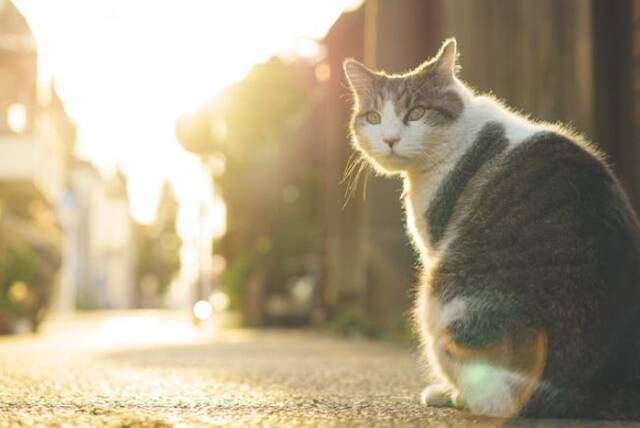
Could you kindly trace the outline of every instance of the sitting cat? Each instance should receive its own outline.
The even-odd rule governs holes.
[[[344,69],[355,100],[351,129],[354,145],[380,173],[403,176],[408,228],[424,265],[424,278],[416,295],[415,320],[435,383],[424,390],[422,398],[427,405],[460,404],[475,413],[492,416],[639,418],[640,410],[640,227],[621,187],[597,149],[578,136],[559,126],[536,122],[515,113],[491,97],[477,95],[456,77],[456,41],[447,39],[437,56],[407,74],[392,75],[372,71],[354,60],[345,60]]]

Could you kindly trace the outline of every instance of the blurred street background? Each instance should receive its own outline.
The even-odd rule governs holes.
[[[67,412],[69,423],[79,413],[109,412],[134,406],[135,396],[158,401],[159,421],[171,425],[170,409],[191,403],[212,418],[217,408],[224,417],[236,415],[237,388],[245,392],[238,415],[264,405],[271,410],[302,404],[259,396],[260,391],[274,391],[308,375],[315,384],[303,401],[326,387],[339,403],[319,410],[322,415],[364,412],[378,422],[398,417],[410,424],[443,414],[415,408],[422,383],[414,362],[408,313],[417,276],[417,260],[404,230],[400,182],[373,176],[365,167],[351,163],[348,127],[351,103],[340,65],[350,56],[372,67],[400,73],[416,66],[436,52],[445,37],[458,38],[462,79],[539,119],[568,123],[604,149],[637,211],[640,207],[640,0],[321,0],[156,1],[0,0],[0,334],[0,403],[1,424],[36,421],[39,410]],[[330,372],[325,379],[315,363],[305,366],[306,355],[325,355],[316,362]],[[364,381],[369,358],[379,378]],[[229,376],[231,395],[214,390]],[[264,387],[262,373],[275,371],[271,388]],[[173,369],[143,369],[148,362]],[[363,365],[347,387],[354,365]],[[77,371],[66,359],[81,358]],[[146,403],[135,408],[150,418]],[[380,338],[387,344],[354,341]]]

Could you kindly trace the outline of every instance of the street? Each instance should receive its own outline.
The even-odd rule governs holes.
[[[248,331],[216,329],[213,324],[194,329],[186,313],[139,311],[89,314],[56,319],[46,324],[40,336],[0,337],[0,426],[99,426],[122,427],[217,426],[425,426],[433,427],[498,426],[500,421],[472,417],[451,409],[423,408],[417,399],[423,384],[414,351],[389,343],[342,339],[316,332],[277,330]],[[509,426],[603,426],[596,422],[523,421]],[[607,426],[631,426],[619,423]]]

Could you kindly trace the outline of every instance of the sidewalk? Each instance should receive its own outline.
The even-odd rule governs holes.
[[[363,426],[489,427],[498,425],[496,421],[471,417],[450,409],[423,408],[417,400],[423,384],[413,351],[389,344],[357,340],[344,340],[316,333],[297,331],[217,331],[212,327],[194,330],[186,316],[177,313],[144,311],[121,313],[82,315],[69,319],[59,319],[46,325],[40,337],[0,337],[0,426],[101,426],[120,427],[215,426]],[[535,427],[539,426],[598,427],[600,423],[539,421],[523,421],[512,426]],[[627,424],[609,424],[608,426],[631,426]]]

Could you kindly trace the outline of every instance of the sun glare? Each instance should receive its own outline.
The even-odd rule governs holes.
[[[321,51],[314,41],[323,36],[343,11],[357,7],[362,1],[344,0],[301,1],[297,0],[235,0],[231,1],[171,0],[150,2],[132,2],[127,0],[91,1],[57,0],[16,0],[17,5],[27,17],[38,41],[41,76],[53,78],[68,111],[78,126],[78,153],[105,171],[120,167],[128,177],[133,215],[137,220],[146,222],[152,219],[162,180],[169,179],[173,184],[183,211],[182,221],[195,222],[198,214],[193,209],[202,199],[214,201],[211,187],[201,182],[210,178],[203,176],[197,159],[181,149],[175,138],[175,122],[179,115],[195,109],[226,86],[243,78],[253,66],[278,54],[314,55]],[[186,224],[182,229],[193,229]]]
[[[170,180],[179,202],[177,229],[182,241],[180,278],[186,283],[196,278],[201,264],[199,254],[211,254],[211,239],[226,233],[226,215],[224,202],[216,194],[211,176],[223,172],[224,162],[217,162],[214,168],[184,150],[176,139],[175,130],[178,117],[199,108],[227,86],[242,79],[254,66],[276,55],[317,59],[325,53],[317,42],[344,11],[358,8],[364,0],[225,0],[161,0],[150,2],[123,0],[13,0],[27,18],[38,43],[39,83],[49,83],[53,79],[67,111],[77,125],[77,154],[108,174],[119,168],[126,174],[132,214],[135,220],[145,223],[153,220],[163,181]],[[19,131],[23,126],[19,106],[12,110],[12,125]],[[215,130],[221,134],[227,132],[223,122]],[[319,70],[320,75],[328,78],[326,71]]]

